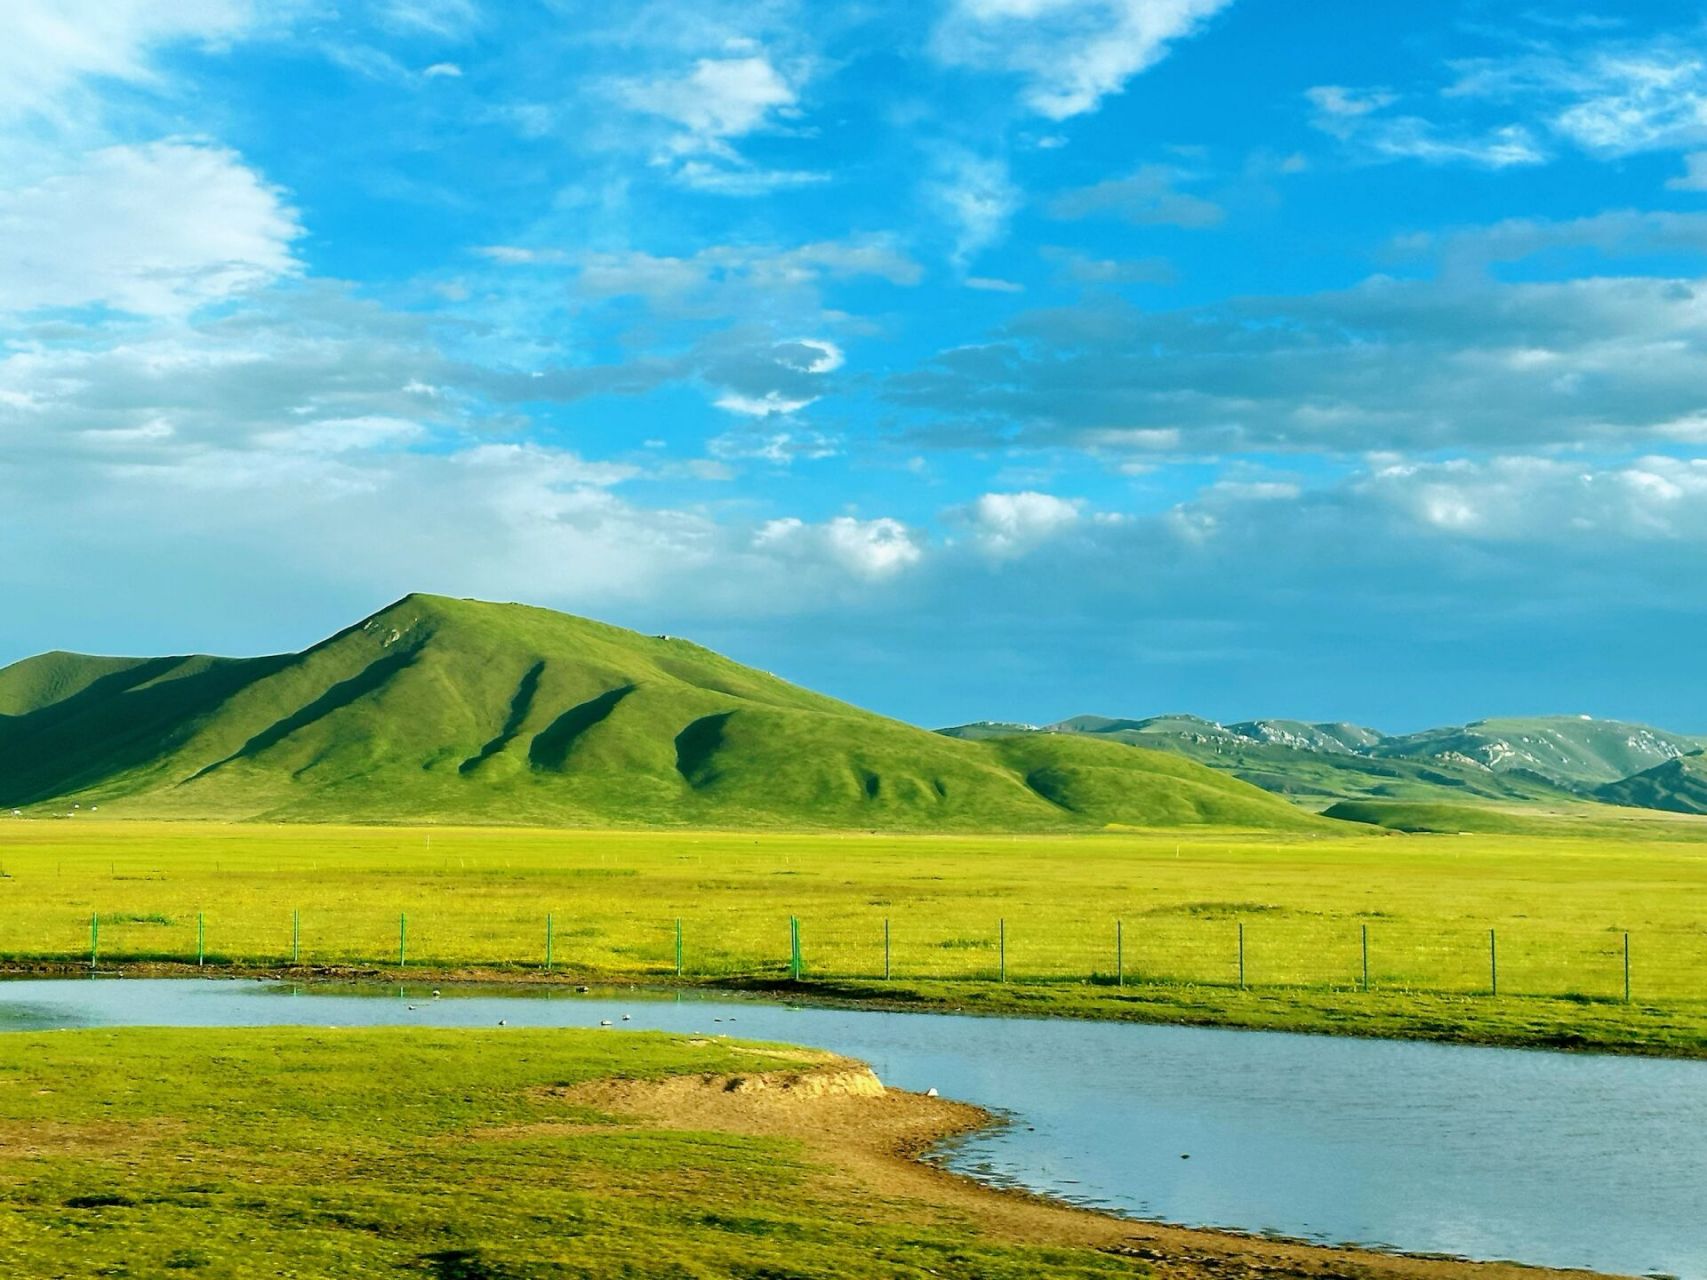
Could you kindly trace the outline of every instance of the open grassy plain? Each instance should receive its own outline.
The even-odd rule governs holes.
[[[1557,834],[1300,834],[1203,830],[1068,836],[912,836],[107,822],[85,818],[0,823],[0,958],[17,968],[86,967],[98,915],[98,968],[180,962],[224,969],[675,981],[678,919],[683,979],[954,1007],[1707,1055],[1707,852],[1702,823],[1680,818],[1601,825],[1558,823]],[[790,981],[789,917],[799,918],[805,980]],[[1629,934],[1631,1003],[1625,1004],[1625,933]]]

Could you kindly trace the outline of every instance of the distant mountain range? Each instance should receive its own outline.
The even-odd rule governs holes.
[[[1410,802],[1562,802],[1587,800],[1684,812],[1707,812],[1707,765],[1701,756],[1707,740],[1643,725],[1574,716],[1492,719],[1405,735],[1389,735],[1361,725],[1269,719],[1223,724],[1187,714],[1137,719],[1080,716],[1045,726],[984,722],[940,730],[950,737],[977,740],[1013,735],[1082,737],[1171,751],[1312,807],[1328,807],[1338,801],[1375,799]]]
[[[340,821],[421,820],[560,824],[661,824],[963,830],[1055,830],[1206,823],[1275,828],[1324,827],[1326,822],[1252,785],[1172,753],[1141,750],[1092,736],[1032,735],[993,741],[956,741],[810,692],[678,638],[640,634],[543,609],[414,595],[301,653],[240,660],[199,656],[140,659],[49,653],[0,670],[0,806],[36,814]]]

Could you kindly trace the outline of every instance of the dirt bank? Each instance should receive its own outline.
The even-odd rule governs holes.
[[[553,1096],[669,1128],[748,1134],[796,1141],[816,1161],[869,1192],[919,1203],[1002,1239],[1100,1250],[1144,1260],[1156,1276],[1186,1278],[1219,1277],[1354,1277],[1360,1280],[1525,1280],[1585,1273],[1321,1247],[1213,1231],[1144,1223],[1072,1207],[1038,1196],[990,1187],[920,1162],[920,1157],[940,1141],[987,1125],[992,1117],[969,1104],[885,1088],[864,1064],[815,1054],[775,1054],[793,1063],[757,1075],[677,1077],[661,1081],[608,1080],[553,1092]]]

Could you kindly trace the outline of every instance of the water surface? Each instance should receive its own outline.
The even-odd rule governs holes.
[[[953,1168],[1145,1218],[1474,1257],[1707,1279],[1707,1064],[1209,1029],[794,1007],[747,999],[657,992],[454,991],[435,1001],[426,988],[339,990],[238,980],[27,980],[0,984],[0,1027],[362,1025],[586,1027],[610,1018],[617,1027],[779,1040],[820,1047],[868,1061],[886,1083],[961,1098],[1005,1113],[1011,1122],[961,1142],[944,1155]]]

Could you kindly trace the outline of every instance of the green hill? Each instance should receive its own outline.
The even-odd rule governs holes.
[[[1597,789],[1596,797],[1611,804],[1693,814],[1707,814],[1707,756],[1699,753],[1678,758]]]
[[[439,820],[517,823],[644,823],[991,830],[1200,823],[1282,828],[1320,823],[1256,788],[1169,755],[1056,737],[957,741],[866,712],[746,667],[684,640],[649,636],[541,609],[412,595],[303,653],[251,659],[180,657],[139,660],[47,654],[0,671],[0,805],[66,811],[74,804],[110,815],[333,820]]]

